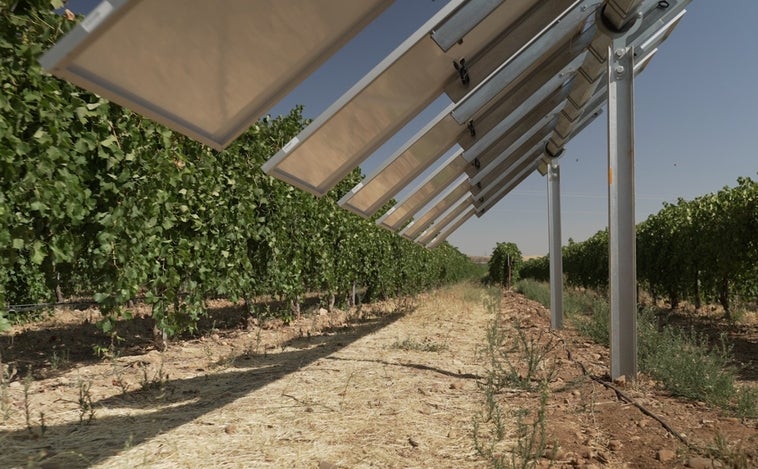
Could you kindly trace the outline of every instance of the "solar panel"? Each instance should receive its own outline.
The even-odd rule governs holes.
[[[558,90],[543,100],[533,109],[528,109],[532,112],[522,114],[517,110],[512,113],[490,132],[464,153],[464,158],[468,161],[473,163],[474,171],[487,166],[493,157],[503,151],[540,122],[545,119],[551,120],[563,107],[568,88],[564,87]]]
[[[493,109],[506,116],[501,122],[484,124],[489,128],[484,137],[461,138],[461,126],[457,130],[450,120],[450,114],[461,105],[450,106],[402,148],[406,149],[436,127],[446,127],[450,133],[457,131],[459,145],[463,139],[469,146],[463,155],[466,160],[477,163],[466,166],[455,156],[437,168],[434,174],[442,172],[450,179],[457,177],[464,171],[470,176],[470,191],[480,207],[494,195],[499,200],[543,164],[545,139],[557,122],[556,114],[562,107],[572,87],[575,73],[585,57],[572,48],[570,53],[564,50],[560,54],[554,53],[551,61],[540,58],[554,66],[549,75],[545,71],[547,65],[533,72],[521,88],[517,87],[504,94],[512,105],[517,91],[522,91],[517,101],[522,104],[512,109],[502,105],[503,96],[496,107],[489,102],[477,123],[497,114]],[[644,40],[646,48],[640,48],[641,56],[635,70],[637,74],[647,65],[650,55],[643,52],[657,46],[668,34],[683,13],[669,12],[665,17],[674,17],[664,22],[660,19],[653,19],[644,24],[648,30],[632,36],[634,41]],[[376,222],[386,228],[397,230],[413,216],[402,203],[398,203]],[[599,108],[605,100],[607,85],[600,85],[584,120],[573,119],[572,125],[580,125],[579,131],[600,113]],[[443,184],[429,184],[428,179],[418,184],[401,202],[419,197],[418,191],[422,191],[427,201],[443,191]],[[570,42],[575,45],[580,42],[584,48],[596,31],[594,26],[586,26],[578,42],[574,37]],[[563,58],[563,68],[559,72],[555,71],[556,55]],[[391,157],[375,174],[382,175],[393,161]],[[360,184],[343,200],[348,200],[365,186]],[[554,93],[538,104],[534,103],[555,87]],[[446,148],[452,139],[448,138],[442,141],[440,146]],[[410,176],[396,187],[401,188],[406,186]],[[477,211],[480,217],[492,204],[487,204],[486,210]],[[567,139],[571,136],[563,136],[556,128],[556,134]],[[512,127],[508,133],[502,129]],[[397,223],[384,223],[388,219]],[[474,92],[464,99],[470,99]],[[494,188],[505,189],[498,192]],[[527,115],[518,114],[519,110]]]
[[[442,111],[440,115],[421,130],[392,156],[388,159],[371,175],[357,185],[338,202],[342,207],[367,218],[372,215],[391,198],[395,196],[401,189],[418,176],[431,164],[439,158],[454,145],[459,133],[465,130],[450,115],[450,108]]]
[[[468,181],[464,180],[455,185],[450,187],[441,194],[441,199],[433,206],[423,212],[418,219],[408,224],[399,234],[409,239],[414,240],[435,221],[438,217],[455,204],[455,202],[468,194],[470,186]]]
[[[509,40],[502,32],[517,29],[523,24],[535,27],[531,22],[523,23],[535,2],[526,0],[515,0],[502,3],[481,21],[472,12],[481,2],[472,1],[464,4],[459,0],[454,0],[411,36],[263,166],[264,171],[303,189],[318,195],[325,193],[368,157],[447,88],[454,86],[463,91],[475,88],[492,71],[476,65],[477,55],[485,55],[488,48],[515,53],[523,45]],[[469,22],[468,34],[459,34],[454,44],[445,52],[430,36],[430,32],[443,29],[447,23],[464,20]],[[567,2],[553,0],[555,5],[560,6]],[[465,59],[465,70],[461,65],[460,59]]]
[[[443,164],[421,182],[418,187],[412,190],[409,195],[400,200],[377,220],[377,224],[391,230],[397,231],[419,210],[428,203],[438,194],[451,185],[463,172],[468,163],[462,156],[462,149],[455,153]]]
[[[517,165],[524,158],[530,158],[534,159],[538,156],[542,154],[548,137],[552,131],[557,119],[553,118],[537,128],[530,134],[526,134],[520,139],[520,143],[515,143],[513,151],[506,151],[493,161],[490,167],[470,179],[471,189],[472,193],[476,196],[482,191],[494,186],[506,176],[510,168]]]
[[[334,0],[319,2],[288,0],[208,2],[203,0],[110,0],[102,2],[77,26],[40,59],[42,66],[52,73],[218,150],[223,149],[393,2],[390,0]]]
[[[504,121],[496,127],[500,133],[505,126],[531,111],[535,104],[551,91],[547,85],[530,96],[533,85],[525,87],[525,83],[541,83],[537,80],[529,80],[534,55],[544,54],[549,57],[555,54],[557,48],[566,59],[574,58],[570,66],[577,67],[582,62],[576,58],[584,47],[574,44],[577,29],[588,14],[579,1],[551,27],[545,29],[534,43],[525,48],[462,100],[460,104],[453,104],[443,111],[404,145],[377,170],[354,188],[340,200],[340,205],[364,217],[369,217],[451,147],[462,134],[476,135],[487,132],[488,114],[507,114]],[[510,104],[519,104],[515,112],[511,112],[503,101],[503,94],[511,98]],[[560,80],[549,80],[550,86],[556,88],[560,85]],[[499,106],[489,106],[490,101],[497,101]],[[484,125],[480,125],[479,118],[485,118]],[[539,48],[550,45],[546,52]],[[579,40],[580,45],[588,42]],[[559,65],[566,63],[556,60]]]
[[[487,211],[504,197],[537,169],[540,165],[545,154],[545,145],[541,143],[532,148],[532,153],[527,153],[512,164],[512,168],[498,179],[489,184],[486,192],[478,194],[477,198],[474,203],[477,208],[477,216],[480,217]],[[575,129],[574,134],[578,133],[598,117],[601,111],[601,107],[606,98],[605,96],[601,94],[593,99],[592,103],[595,107],[590,108],[580,120],[579,124]]]
[[[456,202],[453,207],[449,209],[440,217],[439,221],[435,221],[433,225],[426,229],[416,240],[417,243],[424,245],[428,244],[431,240],[447,227],[451,223],[459,217],[465,210],[471,206],[473,199],[471,195],[469,194]]]
[[[535,133],[544,134],[546,122],[559,115],[547,147],[552,154],[564,147],[605,88],[603,77],[609,37],[595,26],[601,17],[605,29],[626,28],[639,10],[643,18],[632,27],[628,38],[636,49],[638,74],[658,45],[666,39],[677,24],[690,0],[611,0],[452,0],[264,166],[266,171],[316,194],[323,194],[443,92],[454,102],[341,201],[342,206],[368,217],[413,182],[413,189],[377,223],[394,231],[408,224],[420,212],[429,217],[435,209],[421,210],[435,198],[445,201],[446,183],[460,187],[460,176],[468,174],[470,192],[478,195],[496,181],[495,177],[521,160]],[[105,0],[40,60],[51,72],[220,150],[386,8],[392,0],[332,0],[319,5],[293,0],[257,2],[225,2],[222,9],[199,0],[128,1]],[[464,149],[440,164],[438,159],[456,145]],[[433,165],[440,165],[423,181],[414,181]],[[602,15],[594,12],[602,4]]]
[[[436,247],[449,237],[449,235],[456,231],[456,230],[475,214],[475,209],[472,207],[467,210],[469,211],[464,212],[458,220],[452,223],[449,227],[444,230],[439,234],[430,242],[426,246],[427,248],[432,249]]]

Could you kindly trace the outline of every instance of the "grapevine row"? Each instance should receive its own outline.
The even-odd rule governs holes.
[[[286,116],[260,121],[224,152],[214,151],[43,72],[36,59],[75,23],[50,11],[50,1],[37,0],[0,8],[0,186],[0,304],[46,302],[72,295],[92,296],[106,313],[116,313],[134,297],[143,297],[152,307],[158,327],[170,333],[189,328],[205,313],[204,302],[209,298],[245,299],[266,294],[296,303],[306,292],[321,292],[330,303],[343,300],[355,287],[371,298],[416,292],[468,276],[474,267],[466,257],[446,243],[431,252],[340,209],[334,202],[362,178],[358,169],[320,200],[267,176],[260,169],[261,164],[308,124],[299,107]],[[0,329],[9,324],[0,312]]]
[[[746,177],[737,179],[737,185],[690,200],[679,199],[675,204],[665,203],[662,209],[637,226],[637,281],[656,298],[666,298],[674,309],[683,300],[688,300],[698,307],[703,303],[720,303],[728,315],[735,299],[747,302],[758,300],[758,182]],[[608,288],[608,230],[602,230],[581,243],[570,242],[563,250],[563,266],[567,283],[577,286],[603,290]],[[520,272],[523,276],[547,281],[549,274],[547,257],[527,261]]]

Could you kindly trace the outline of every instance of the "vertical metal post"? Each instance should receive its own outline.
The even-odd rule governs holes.
[[[637,335],[636,318],[637,306],[636,283],[636,244],[634,188],[634,133],[633,92],[634,68],[633,48],[627,45],[626,37],[613,38],[609,47],[608,62],[608,140],[609,224],[610,293],[611,321],[611,378],[616,379],[622,375],[631,380],[636,379],[637,367]]]
[[[558,164],[550,163],[547,166],[548,217],[549,241],[550,296],[551,324],[552,329],[562,329],[563,325],[563,279],[561,237],[560,183],[560,172]]]

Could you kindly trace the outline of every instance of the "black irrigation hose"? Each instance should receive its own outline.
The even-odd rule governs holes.
[[[90,300],[82,300],[84,301],[60,302],[51,303],[29,304],[7,305],[5,309],[5,313],[15,313],[35,311],[48,308],[62,306],[88,306],[97,304],[97,302]]]

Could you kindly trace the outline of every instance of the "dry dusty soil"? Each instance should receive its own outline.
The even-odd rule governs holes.
[[[155,348],[147,314],[118,324],[119,339],[109,357],[95,356],[93,347],[107,348],[111,341],[94,326],[98,311],[60,311],[42,322],[18,327],[0,337],[3,377],[0,383],[0,468],[19,467],[68,468],[80,467],[153,468],[237,467],[242,468],[489,468],[486,455],[504,460],[504,467],[628,467],[632,468],[727,467],[730,463],[758,466],[758,422],[734,418],[700,403],[672,398],[644,376],[630,383],[606,384],[609,351],[580,337],[571,329],[550,333],[548,313],[542,306],[506,291],[497,311],[483,289],[463,284],[410,300],[374,305],[350,312],[313,310],[291,324],[247,318],[240,306],[219,303],[200,336],[171,341],[164,352]],[[549,351],[534,371],[551,379],[543,408],[544,435],[539,424],[541,392],[503,387],[487,401],[484,383],[492,364],[487,336],[498,313],[506,343],[516,344],[519,339],[513,324],[517,319],[525,341]],[[542,457],[535,461],[524,460],[524,446],[543,437],[546,444]],[[492,409],[498,409],[500,434],[496,435]],[[754,330],[747,346],[757,353]],[[518,369],[524,364],[514,358],[510,365]],[[479,437],[477,451],[473,436],[475,426]],[[720,450],[707,452],[721,441]]]

